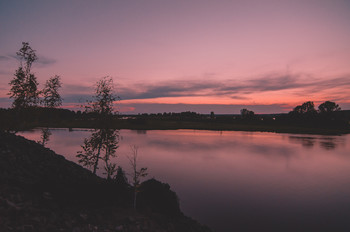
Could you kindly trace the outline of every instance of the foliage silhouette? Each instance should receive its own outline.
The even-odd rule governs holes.
[[[62,105],[62,99],[58,91],[61,86],[60,77],[56,75],[47,81],[43,90],[41,92],[38,88],[39,82],[38,84],[37,77],[31,72],[32,64],[38,59],[35,51],[30,46],[28,42],[22,42],[22,47],[16,54],[20,61],[20,66],[15,72],[15,77],[11,80],[9,84],[11,87],[8,94],[13,100],[12,104],[13,110],[8,112],[11,118],[7,118],[5,123],[7,131],[17,131],[31,126],[30,124],[36,121],[40,121],[39,118],[43,118],[41,109],[38,109],[39,104],[43,104],[45,107],[54,108]],[[40,98],[42,94],[43,99]]]
[[[244,108],[245,109],[241,109],[240,111],[242,119],[253,119],[255,115],[255,114],[254,112]]]
[[[336,111],[340,111],[341,109],[338,104],[334,103],[336,102],[327,101],[325,102],[321,104],[320,104],[318,108],[319,108],[320,113],[331,113]]]
[[[116,184],[124,186],[129,186],[127,178],[124,171],[123,171],[122,167],[118,166],[116,173],[115,177],[114,175],[114,179],[116,183]]]
[[[103,122],[109,122],[113,115],[118,112],[114,109],[114,102],[120,98],[115,94],[113,79],[107,76],[99,80],[95,85],[95,92],[92,101],[88,101],[84,107],[86,112],[96,116],[95,120],[99,122],[99,128],[107,125]]]
[[[50,137],[52,134],[49,128],[45,127],[47,128],[42,128],[41,131],[41,140],[37,142],[43,146],[45,146],[50,139]]]
[[[112,129],[111,126],[115,112],[113,107],[114,103],[118,98],[114,92],[113,79],[108,77],[104,77],[96,83],[95,90],[95,94],[93,97],[94,101],[89,101],[85,107],[85,113],[93,114],[94,124],[94,130],[89,138],[84,138],[84,144],[81,146],[83,150],[78,152],[77,157],[79,158],[79,162],[84,166],[92,168],[92,171],[95,175],[98,168],[100,160],[104,161],[104,170],[108,180],[110,179],[117,170],[115,163],[111,163],[111,158],[116,157],[116,149],[118,148],[119,138],[119,130]]]
[[[116,150],[118,148],[119,138],[119,130],[113,129],[98,129],[93,132],[89,138],[84,138],[84,144],[81,146],[83,150],[78,152],[77,157],[79,158],[78,162],[84,166],[92,169],[92,173],[96,174],[96,172],[99,167],[99,162],[100,160],[104,161],[104,172],[109,180],[117,170],[115,163],[111,163],[111,158],[117,157]]]
[[[31,67],[33,63],[37,60],[37,57],[34,50],[30,47],[28,42],[22,42],[22,48],[16,53],[20,60],[20,67],[16,70],[15,74],[15,78],[9,83],[11,85],[10,94],[9,92],[10,98],[14,99],[12,106],[16,109],[20,109],[27,108],[32,106],[36,106],[39,102],[39,96],[40,92],[38,90],[38,84],[37,79],[33,73],[31,73]]]
[[[54,108],[62,105],[62,99],[58,91],[59,87],[60,89],[62,85],[60,78],[60,76],[56,75],[55,76],[46,81],[44,89],[42,91],[43,98],[41,102],[44,106],[50,108]]]
[[[309,102],[306,102],[301,105],[296,106],[293,110],[293,112],[297,113],[298,114],[312,114],[316,113],[315,106],[314,108],[314,103],[311,101],[307,101]]]

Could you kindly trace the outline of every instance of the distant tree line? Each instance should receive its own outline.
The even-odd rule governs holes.
[[[329,101],[326,101],[318,106],[318,110],[315,109],[315,105],[312,101],[309,101],[305,102],[301,105],[296,106],[293,110],[288,113],[288,117],[291,119],[300,119],[304,120],[309,119],[313,119],[317,117],[329,117],[327,118],[334,116],[336,111],[337,112],[341,111],[341,109],[337,103]],[[258,119],[260,115],[257,115],[252,111],[245,109],[243,109],[239,112],[241,112],[241,119]]]
[[[293,117],[303,117],[305,118],[314,117],[318,114],[324,116],[331,116],[335,114],[333,113],[341,110],[341,109],[338,104],[334,103],[336,102],[327,101],[323,103],[318,106],[318,110],[316,110],[313,102],[311,101],[307,101],[309,102],[306,102],[301,105],[296,106],[290,113],[289,111],[289,115]]]

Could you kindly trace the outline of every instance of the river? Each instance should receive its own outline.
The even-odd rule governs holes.
[[[216,232],[237,231],[350,231],[350,135],[336,136],[285,134],[262,132],[214,131],[196,130],[151,130],[147,131],[121,130],[119,146],[117,150],[118,157],[114,161],[129,173],[130,169],[127,157],[131,152],[130,146],[134,145],[138,146],[139,166],[148,168],[148,179],[153,177],[169,184],[179,197],[182,211],[187,215],[210,227]],[[79,129],[51,129],[52,134],[46,146],[70,160],[77,162],[76,154],[81,148],[84,138],[90,136],[91,131]],[[40,129],[17,133],[29,139],[40,140]],[[103,176],[103,169],[99,168],[98,174]]]

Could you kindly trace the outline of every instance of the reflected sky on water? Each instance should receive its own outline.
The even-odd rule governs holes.
[[[140,167],[148,167],[149,175],[169,184],[179,197],[182,210],[186,214],[218,231],[350,231],[350,161],[350,135],[336,136],[281,134],[262,132],[243,132],[184,130],[145,131],[139,130],[121,130],[120,146],[117,151],[118,156],[115,161],[127,171],[131,171],[126,156],[131,154],[130,145],[139,146]],[[91,136],[91,131],[76,129],[70,132],[66,129],[51,129],[52,134],[46,146],[70,160],[76,162],[76,155],[85,137]],[[40,130],[18,133],[29,139],[40,140]],[[102,175],[102,167],[97,174]]]

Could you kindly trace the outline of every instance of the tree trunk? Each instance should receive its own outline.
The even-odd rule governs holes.
[[[135,187],[134,196],[134,203],[133,206],[135,210],[136,208],[137,194],[136,188]]]
[[[98,152],[96,158],[96,160],[93,171],[93,174],[96,174],[96,172],[98,165],[100,155],[100,151],[102,146],[102,143],[99,144]]]

